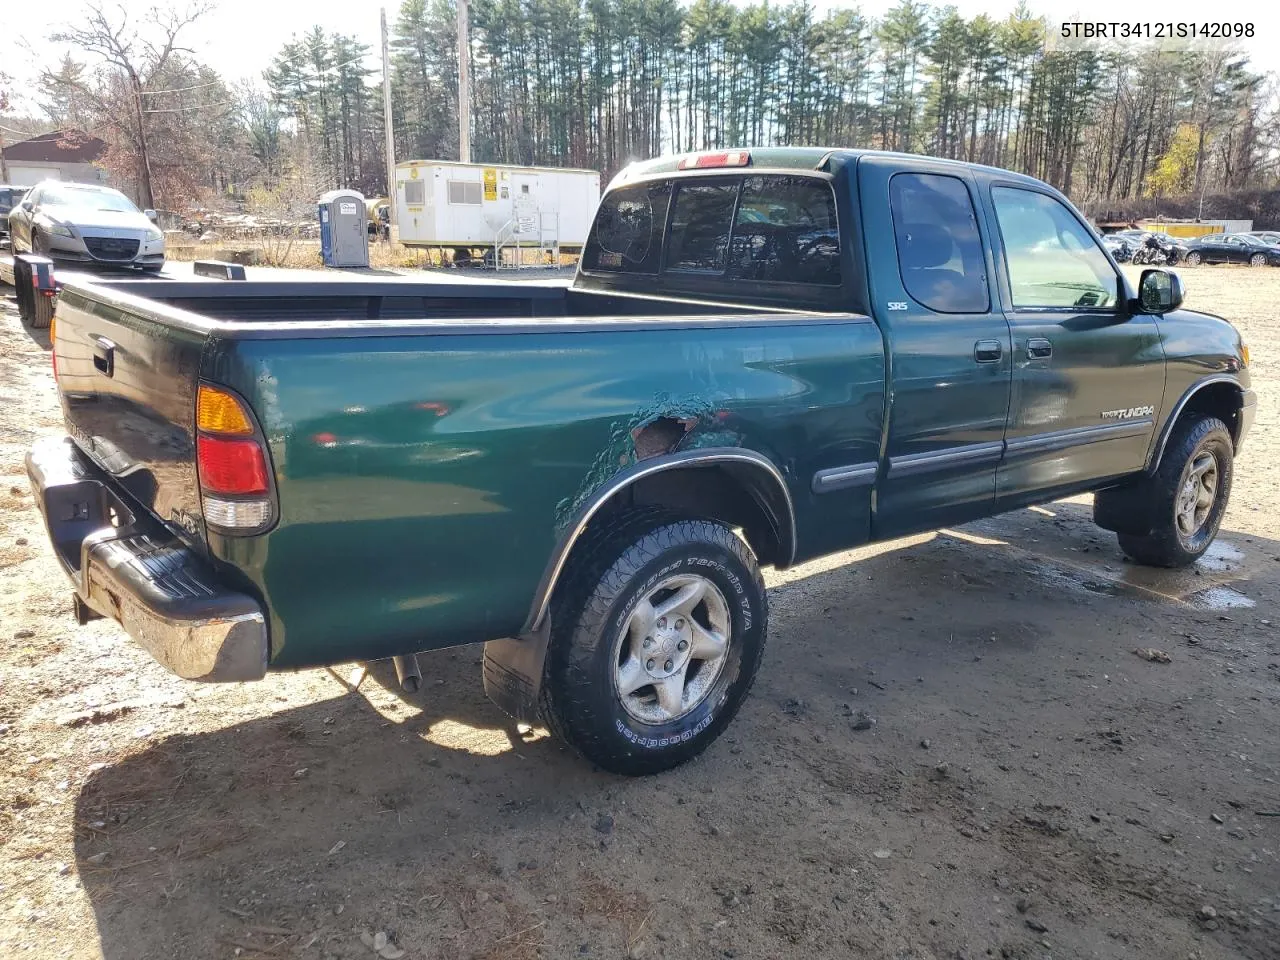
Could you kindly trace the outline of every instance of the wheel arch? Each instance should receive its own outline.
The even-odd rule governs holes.
[[[762,563],[770,563],[781,569],[791,565],[796,554],[796,524],[794,506],[786,480],[779,468],[764,454],[745,448],[722,447],[687,450],[649,457],[622,471],[597,488],[574,513],[557,542],[534,595],[522,634],[532,634],[542,627],[556,587],[577,543],[592,523],[606,521],[613,508],[634,505],[660,506],[741,526],[748,542]]]
[[[1153,473],[1158,470],[1170,437],[1180,421],[1190,414],[1208,414],[1219,418],[1226,424],[1231,434],[1233,447],[1239,446],[1243,421],[1241,415],[1244,405],[1244,387],[1232,376],[1216,376],[1199,381],[1186,390],[1175,405],[1165,423],[1152,450],[1147,466],[1147,474]]]

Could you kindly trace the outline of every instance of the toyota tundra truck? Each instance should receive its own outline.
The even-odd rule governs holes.
[[[1245,344],[1225,319],[1183,309],[1178,275],[1150,268],[1131,286],[1081,215],[1051,186],[1002,169],[876,151],[783,148],[694,153],[633,164],[607,188],[572,284],[373,277],[65,282],[56,308],[52,353],[67,433],[35,445],[26,463],[54,550],[71,579],[78,618],[109,617],[181,678],[249,682],[279,671],[484,642],[483,682],[491,698],[519,719],[545,725],[600,767],[629,775],[665,770],[705,750],[739,710],[762,660],[769,618],[761,567],[787,568],[829,553],[1091,491],[1095,518],[1136,562],[1173,568],[1193,563],[1215,539],[1230,492],[1234,461],[1255,412]]]

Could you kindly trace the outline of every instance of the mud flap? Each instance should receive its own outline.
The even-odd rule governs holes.
[[[1151,485],[1149,479],[1137,483],[1100,490],[1094,496],[1094,523],[1105,530],[1139,536],[1149,535],[1154,525],[1154,519],[1151,498]]]
[[[539,723],[539,703],[545,659],[549,644],[550,632],[550,616],[545,616],[542,624],[534,633],[520,637],[489,641],[484,644],[482,672],[485,693],[499,707],[519,721],[532,724]]]

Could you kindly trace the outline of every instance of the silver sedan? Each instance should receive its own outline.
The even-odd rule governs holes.
[[[139,267],[149,271],[159,271],[165,260],[165,236],[153,222],[155,211],[142,212],[120,192],[106,187],[45,180],[36,186],[9,214],[9,229],[14,251],[36,253],[62,261],[75,261]]]

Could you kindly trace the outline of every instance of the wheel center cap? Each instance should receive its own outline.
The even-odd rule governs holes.
[[[664,679],[680,671],[689,658],[692,632],[686,621],[681,621],[679,628],[673,624],[655,630],[653,636],[654,642],[644,662],[646,672],[656,679]]]

